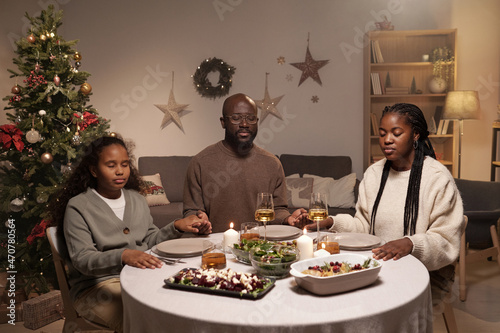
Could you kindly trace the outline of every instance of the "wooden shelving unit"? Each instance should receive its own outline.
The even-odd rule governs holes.
[[[456,84],[456,29],[448,29],[446,30],[389,31],[372,31],[367,34],[368,43],[364,50],[364,120],[363,129],[365,134],[364,147],[364,165],[365,169],[382,155],[378,142],[378,136],[372,132],[371,121],[371,113],[375,114],[377,121],[379,121],[383,110],[386,106],[401,102],[416,104],[424,113],[429,126],[437,106],[444,106],[447,91],[453,90]],[[452,51],[455,57],[453,76],[449,78],[447,90],[442,93],[432,93],[427,86],[433,75],[433,64],[429,61],[421,61],[424,54],[431,55],[433,48],[446,47]],[[455,121],[451,123],[447,134],[431,135],[430,139],[441,162],[445,165],[456,178],[458,168],[457,161],[458,125]],[[381,85],[385,84],[387,73],[389,73],[392,87],[408,87],[409,92],[413,79],[418,93],[398,94],[373,94],[371,73],[378,73],[381,80]],[[383,56],[384,62],[373,62],[372,41],[376,41]]]

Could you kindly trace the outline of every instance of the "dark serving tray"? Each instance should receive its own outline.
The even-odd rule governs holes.
[[[259,299],[266,295],[275,285],[275,279],[266,277],[265,279],[271,280],[271,284],[265,289],[255,295],[253,294],[245,294],[240,292],[218,289],[213,289],[205,287],[192,286],[170,282],[168,278],[164,280],[166,286],[171,288],[189,291],[196,292],[205,293],[215,295],[225,296],[246,299],[254,300]],[[185,268],[173,275],[172,277],[183,271],[189,270],[194,268]]]

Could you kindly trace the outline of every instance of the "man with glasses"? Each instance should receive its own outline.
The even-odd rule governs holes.
[[[274,224],[282,223],[293,225],[299,220],[308,218],[305,209],[298,209],[290,216],[287,207],[286,187],[283,169],[280,161],[276,156],[253,144],[258,131],[258,121],[256,104],[251,98],[240,93],[228,97],[224,102],[220,121],[225,133],[224,139],[214,144],[209,146],[193,157],[189,165],[185,182],[183,207],[184,217],[195,214],[199,211],[204,212],[211,223],[213,232],[221,232],[228,229],[231,221],[235,224],[235,230],[240,230],[240,223],[253,221],[256,207],[257,193],[266,192],[273,194],[275,214]]]

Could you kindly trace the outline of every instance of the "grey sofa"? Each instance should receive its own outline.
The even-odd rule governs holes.
[[[175,219],[182,217],[182,208],[184,182],[188,166],[191,156],[143,156],[138,158],[138,168],[141,175],[150,175],[158,173],[160,174],[167,197],[171,203],[167,205],[149,207],[155,225],[161,228]],[[352,162],[350,156],[315,156],[284,154],[278,157],[281,160],[284,170],[286,176],[297,173],[302,175],[306,173],[316,175],[322,177],[332,177],[336,179],[342,178],[352,172]],[[335,215],[341,213],[345,213],[354,215],[356,209],[329,207],[329,215]],[[358,192],[359,180],[357,180],[354,192],[356,201]],[[295,210],[291,206],[290,211]]]

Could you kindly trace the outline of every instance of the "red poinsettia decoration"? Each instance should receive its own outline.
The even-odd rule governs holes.
[[[94,114],[91,113],[87,111],[86,111],[81,115],[83,116],[80,116],[76,113],[74,113],[74,117],[78,118],[81,122],[79,125],[81,130],[83,131],[84,130],[89,126],[95,123],[98,123],[98,117]]]
[[[31,234],[27,237],[27,241],[29,245],[32,245],[36,238],[40,238],[45,237],[46,229],[50,224],[50,221],[44,220],[43,220],[33,228]]]
[[[12,124],[8,124],[0,126],[0,142],[2,145],[3,149],[9,149],[12,143],[13,143],[18,151],[22,151],[24,148],[24,144],[22,138],[23,132],[14,125]]]

